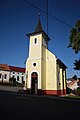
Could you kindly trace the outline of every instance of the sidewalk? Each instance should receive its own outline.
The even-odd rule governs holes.
[[[22,89],[22,87],[18,87],[6,86],[1,86],[0,84],[0,90],[7,91],[17,92]]]

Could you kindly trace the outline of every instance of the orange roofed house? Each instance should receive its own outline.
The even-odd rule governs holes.
[[[25,82],[25,68],[18,67],[14,66],[10,66],[7,64],[0,64],[0,82],[7,83],[9,83],[9,79],[13,77],[14,78],[15,78],[17,82],[22,83],[24,80]]]

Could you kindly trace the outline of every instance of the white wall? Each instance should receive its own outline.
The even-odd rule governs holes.
[[[10,72],[8,71],[4,71],[0,70],[1,78],[0,77],[0,81],[1,83],[3,78],[3,82],[9,82]],[[6,75],[6,80],[5,77],[5,73]]]
[[[23,81],[27,80],[26,79],[26,77],[25,73],[16,72],[15,71],[13,75],[13,72],[8,71],[4,71],[0,70],[1,77],[0,80],[1,83],[3,78],[3,82],[9,82],[9,79],[14,76],[15,79],[16,77],[16,81],[19,81],[17,82],[22,83],[22,75],[23,77]],[[17,76],[19,76],[19,80],[17,80]],[[6,75],[6,80],[5,77],[5,73]]]
[[[13,77],[16,78],[16,81],[20,83],[22,83],[22,75],[23,77],[23,81],[25,81],[25,73],[17,72],[11,72],[10,74],[10,78],[11,77],[15,76]],[[19,80],[17,80],[18,75],[19,76]]]

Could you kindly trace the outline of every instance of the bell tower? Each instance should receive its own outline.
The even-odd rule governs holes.
[[[39,58],[43,57],[41,56],[41,52],[42,46],[46,48],[47,50],[48,46],[48,42],[49,38],[45,32],[44,32],[40,21],[40,17],[39,17],[37,25],[34,32],[32,33],[27,34],[27,35],[30,39],[29,50],[29,58]]]
[[[26,83],[27,88],[30,93],[34,93],[34,94],[39,92],[42,88],[42,83],[43,77],[42,79],[43,69],[43,59],[46,60],[46,50],[48,46],[48,41],[50,40],[48,36],[43,30],[40,20],[40,17],[39,17],[37,25],[34,32],[32,33],[27,34],[27,35],[30,39],[29,48],[29,56],[26,62],[26,72],[28,73],[27,78],[27,85]],[[46,72],[46,64],[44,68],[45,70]],[[35,73],[35,75],[37,75],[37,77],[35,76],[34,75],[33,73]],[[34,80],[34,85],[33,83]],[[33,85],[35,86],[32,86]],[[33,91],[35,92],[32,92]]]

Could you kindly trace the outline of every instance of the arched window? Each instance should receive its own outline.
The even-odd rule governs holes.
[[[37,38],[35,38],[34,41],[35,45],[37,42]]]

